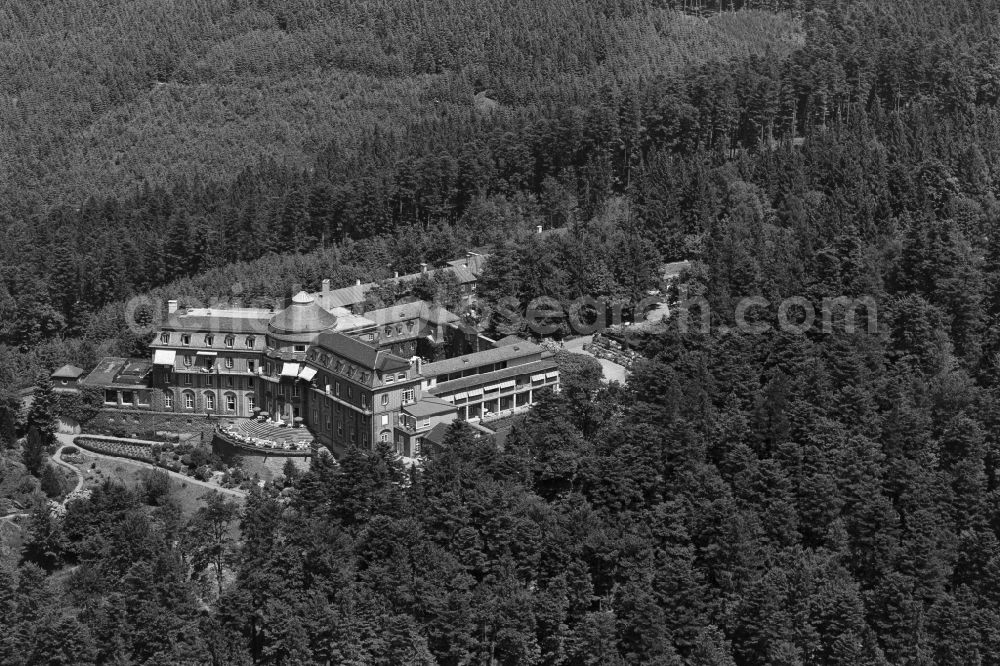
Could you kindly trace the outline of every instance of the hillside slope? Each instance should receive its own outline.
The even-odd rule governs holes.
[[[16,0],[0,8],[0,184],[0,203],[78,204],[85,196],[120,194],[141,183],[168,184],[178,177],[196,175],[224,180],[265,155],[284,163],[304,165],[332,140],[343,151],[362,150],[375,132],[406,134],[436,120],[473,117],[473,94],[485,88],[508,111],[584,102],[605,85],[667,72],[713,59],[787,51],[801,37],[796,22],[786,16],[753,11],[704,19],[685,16],[645,1],[563,0],[541,3],[518,0],[465,1],[311,2],[184,0],[98,3],[86,0],[43,2]]]

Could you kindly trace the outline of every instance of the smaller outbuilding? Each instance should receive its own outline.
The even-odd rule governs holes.
[[[78,392],[80,378],[86,374],[86,371],[78,367],[68,364],[61,367],[52,373],[51,377],[54,392]]]

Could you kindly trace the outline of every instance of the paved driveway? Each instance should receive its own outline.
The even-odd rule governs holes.
[[[605,381],[617,381],[623,384],[626,382],[628,370],[625,367],[606,359],[597,358],[598,361],[601,365]],[[582,347],[590,344],[593,336],[585,336],[567,341],[564,345],[564,349],[571,352],[584,354],[594,357],[594,355]]]

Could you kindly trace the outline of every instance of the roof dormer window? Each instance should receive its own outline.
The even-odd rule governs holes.
[[[170,340],[170,333],[168,332],[162,332],[160,336],[160,342],[163,344],[169,344]]]
[[[214,343],[214,335],[210,334],[206,334],[204,340],[205,345],[208,346],[212,346]]]
[[[182,334],[181,339],[181,343],[185,346],[189,346],[191,343],[191,338],[190,334]]]

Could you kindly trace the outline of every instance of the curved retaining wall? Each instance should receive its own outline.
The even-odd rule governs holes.
[[[229,438],[224,436],[217,431],[212,440],[212,451],[228,463],[237,456],[242,459],[242,469],[249,474],[258,474],[263,480],[272,480],[282,475],[284,466],[289,459],[294,459],[300,469],[304,471],[309,465],[314,453],[312,449],[302,450],[294,450],[272,449],[253,447],[233,441]],[[299,461],[306,462],[304,467]]]
[[[228,436],[219,429],[215,429],[213,446],[217,441],[239,450],[240,455],[253,455],[267,457],[312,457],[314,452],[312,448],[302,450],[296,449],[275,449],[251,446]]]

